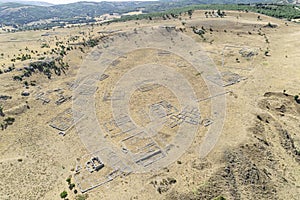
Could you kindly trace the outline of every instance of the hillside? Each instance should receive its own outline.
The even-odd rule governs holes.
[[[212,9],[200,10],[188,8],[180,9],[180,15],[164,13],[160,16],[107,23],[66,27],[35,31],[31,30],[12,33],[2,32],[0,41],[0,199],[44,200],[63,199],[76,200],[123,199],[128,200],[268,200],[299,200],[300,186],[300,86],[299,76],[300,50],[300,25],[286,20],[274,18],[245,10],[233,11]]]

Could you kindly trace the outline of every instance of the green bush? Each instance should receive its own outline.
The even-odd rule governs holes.
[[[61,198],[63,199],[67,197],[68,195],[66,191],[63,191],[60,195]]]
[[[66,181],[70,186],[71,182],[71,178],[70,177],[66,179]]]
[[[69,189],[71,190],[76,186],[74,185],[76,184],[72,183],[70,184],[69,185]]]

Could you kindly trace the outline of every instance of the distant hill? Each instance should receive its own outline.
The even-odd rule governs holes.
[[[18,1],[14,0],[0,0],[0,4],[3,3],[16,3],[28,5],[43,6],[52,6],[55,5],[50,3],[38,1],[28,1],[16,0]]]
[[[8,24],[23,25],[31,22],[40,20],[45,19],[51,19],[55,18],[62,19],[68,19],[76,17],[93,17],[101,15],[107,13],[112,13],[117,12],[121,13],[135,10],[139,7],[143,7],[150,2],[97,2],[99,3],[91,2],[79,2],[75,3],[60,5],[55,5],[47,7],[42,6],[28,5],[17,3],[4,3],[0,4],[0,24]]]
[[[275,2],[271,0],[224,0],[166,0],[147,2],[134,1],[122,2],[80,2],[68,4],[60,5],[48,5],[50,4],[35,1],[27,2],[21,1],[17,4],[16,1],[7,3],[8,0],[0,0],[0,24],[4,24],[17,26],[21,26],[28,23],[48,19],[67,19],[69,20],[75,17],[86,17],[88,16],[92,18],[106,13],[124,13],[132,11],[135,11],[139,8],[144,8],[144,12],[158,12],[180,7],[191,5],[200,4],[219,4],[250,3],[256,3],[260,2],[264,3],[269,2]]]

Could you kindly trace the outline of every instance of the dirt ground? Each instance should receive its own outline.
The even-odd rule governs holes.
[[[0,132],[0,199],[60,199],[60,193],[65,190],[68,194],[68,199],[79,199],[80,190],[74,178],[76,162],[85,155],[90,153],[78,135],[74,126],[67,130],[65,136],[59,135],[59,131],[49,126],[52,120],[67,109],[72,107],[72,97],[58,106],[55,102],[62,97],[70,97],[74,94],[71,87],[86,57],[94,49],[77,44],[89,38],[101,35],[99,31],[119,30],[124,33],[138,29],[165,26],[176,26],[177,31],[190,37],[204,50],[220,72],[232,72],[243,78],[238,83],[224,87],[226,100],[226,115],[222,133],[212,151],[205,158],[199,157],[199,146],[203,140],[210,126],[200,125],[191,145],[178,159],[161,169],[145,173],[132,173],[126,176],[119,176],[107,183],[88,192],[88,199],[213,199],[221,196],[228,199],[299,199],[300,189],[300,104],[295,100],[295,96],[300,94],[300,68],[298,67],[300,51],[300,25],[293,23],[261,15],[262,20],[258,21],[258,14],[228,11],[224,18],[206,18],[203,11],[195,11],[191,19],[185,14],[180,19],[132,21],[99,26],[87,26],[41,31],[32,31],[0,34],[0,68],[4,73],[0,74],[0,102],[5,116],[0,116],[0,124],[8,117],[15,117],[15,122]],[[186,67],[177,70],[189,80],[198,99],[206,98],[210,95],[204,79],[184,58],[173,55],[161,60],[150,55],[157,54],[156,50],[150,48],[132,52],[124,59],[111,65],[105,73],[109,75],[108,79],[98,84],[98,89],[95,94],[96,101],[95,105],[98,121],[109,121],[112,117],[110,102],[103,101],[103,96],[134,63],[137,59],[141,63],[152,60],[173,67],[180,62]],[[20,75],[23,71],[17,70],[25,67],[31,60],[13,62],[10,60],[24,54],[30,54],[32,60],[50,56],[51,49],[59,48],[58,40],[65,46],[73,47],[62,60],[69,64],[69,69],[59,76],[53,74],[50,80],[43,73],[37,72],[21,81],[12,80],[14,76]],[[129,109],[133,120],[140,126],[148,126],[140,111],[161,100],[166,100],[179,109],[181,108],[175,94],[167,88],[159,86],[148,92],[135,91],[130,98]],[[211,118],[212,104],[210,100],[198,103],[202,119]],[[170,141],[177,129],[164,127],[158,137]],[[70,190],[66,181],[69,176],[76,185],[77,194]],[[36,97],[41,94],[51,102],[45,103]],[[205,32],[202,36],[194,33],[192,27]],[[21,96],[24,91],[30,92],[30,96]],[[254,54],[243,56],[244,51]],[[6,71],[14,64],[15,69]],[[99,46],[106,46],[101,40]],[[42,48],[44,43],[50,46]],[[118,145],[112,138],[112,144]],[[79,39],[73,40],[76,35]]]

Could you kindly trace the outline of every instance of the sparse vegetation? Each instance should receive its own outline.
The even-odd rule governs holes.
[[[42,60],[36,61],[29,63],[29,66],[24,68],[23,73],[24,74],[13,76],[13,80],[18,81],[22,81],[24,78],[32,76],[33,73],[38,72],[42,73],[48,77],[50,80],[53,73],[53,71],[56,75],[60,76],[62,72],[65,73],[66,69],[67,71],[69,67],[68,63],[65,63],[60,56],[54,60]]]

